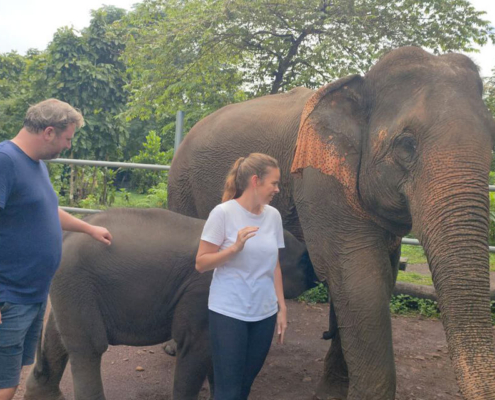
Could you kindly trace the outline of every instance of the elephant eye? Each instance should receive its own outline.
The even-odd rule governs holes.
[[[395,142],[395,148],[397,157],[401,160],[408,163],[413,161],[416,153],[417,147],[417,143],[415,137],[411,134],[404,134],[397,138]]]

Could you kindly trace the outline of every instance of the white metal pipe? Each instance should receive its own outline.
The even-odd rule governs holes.
[[[162,170],[169,170],[171,166],[167,165],[144,164],[136,163],[113,162],[101,161],[86,160],[72,159],[56,158],[58,159],[47,160],[44,162],[53,163],[69,164],[78,165],[84,165],[105,167],[122,168],[135,168],[139,169]]]

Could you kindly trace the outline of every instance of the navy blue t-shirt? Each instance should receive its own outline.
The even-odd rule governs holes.
[[[6,302],[29,304],[46,301],[51,281],[60,261],[62,244],[62,231],[58,213],[58,200],[50,181],[46,165],[41,161],[34,161],[11,141],[0,142],[0,302]]]

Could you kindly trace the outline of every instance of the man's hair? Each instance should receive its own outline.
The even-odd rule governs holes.
[[[59,134],[65,130],[71,124],[75,124],[77,129],[84,126],[84,119],[81,113],[70,105],[68,103],[52,98],[33,105],[28,109],[24,120],[24,126],[30,133],[37,133],[44,130],[48,127],[54,127],[57,134]]]

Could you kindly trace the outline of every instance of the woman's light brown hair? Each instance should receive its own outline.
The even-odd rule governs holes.
[[[241,157],[235,161],[226,178],[222,200],[223,202],[240,197],[249,184],[249,179],[254,175],[258,176],[262,181],[268,172],[268,168],[279,168],[277,160],[270,156],[262,153],[252,153],[247,157]]]

